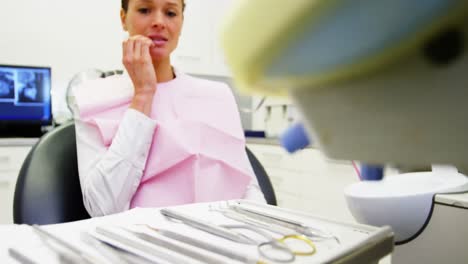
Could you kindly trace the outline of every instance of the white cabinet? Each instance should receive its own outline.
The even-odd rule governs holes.
[[[192,0],[186,2],[187,6],[184,15],[184,23],[178,46],[171,56],[172,63],[183,71],[192,74],[203,75],[226,76],[231,76],[224,62],[224,57],[220,48],[219,39],[219,30],[225,15],[234,1],[232,0]]]
[[[249,149],[252,151],[262,164],[267,172],[272,182],[278,201],[278,205],[282,207],[303,210],[314,214],[332,219],[348,222],[355,222],[347,207],[343,192],[343,189],[350,184],[359,180],[350,162],[332,161],[326,158],[316,149],[308,148],[294,154],[289,154],[279,146],[273,145],[248,144]]]
[[[2,139],[0,142],[0,224],[9,224],[13,223],[13,205],[14,191],[19,171],[23,162],[30,150],[36,140],[25,140],[28,142],[19,144],[9,142]]]

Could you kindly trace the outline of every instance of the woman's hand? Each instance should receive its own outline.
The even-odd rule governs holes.
[[[153,43],[149,38],[139,35],[131,37],[123,42],[123,63],[133,83],[135,91],[131,106],[133,108],[149,116],[151,112],[151,107],[153,99],[157,86],[157,78],[150,53],[150,49]]]

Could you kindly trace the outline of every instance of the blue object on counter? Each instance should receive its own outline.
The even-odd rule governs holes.
[[[303,124],[297,123],[290,127],[281,135],[280,140],[281,145],[290,153],[292,153],[296,151],[304,148],[311,144],[310,140]],[[379,166],[373,165],[363,164],[360,171],[361,179],[365,181],[375,181],[382,180],[384,175],[383,172],[384,170],[383,166]]]
[[[302,149],[306,147],[311,143],[308,136],[303,124],[299,123],[297,123],[290,127],[281,135],[280,140],[282,146],[290,153],[292,153],[298,150]]]
[[[245,137],[264,138],[266,137],[266,136],[264,131],[245,130],[244,133]]]
[[[361,170],[360,175],[361,173],[361,179],[364,181],[378,181],[383,179],[383,168],[382,166],[378,166],[370,165],[363,164],[362,166],[361,164]]]

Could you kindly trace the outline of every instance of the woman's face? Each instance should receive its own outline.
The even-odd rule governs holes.
[[[127,12],[121,9],[121,19],[124,30],[128,31],[130,36],[139,35],[145,36],[153,40],[154,44],[150,51],[153,61],[160,61],[167,58],[177,46],[183,23],[182,0],[130,0],[128,6]]]

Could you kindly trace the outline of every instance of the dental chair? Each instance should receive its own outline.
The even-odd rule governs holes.
[[[36,144],[30,152],[22,165],[15,188],[13,210],[14,224],[50,224],[74,221],[90,218],[84,206],[78,172],[75,135],[75,127],[72,121],[56,128],[42,137]],[[276,205],[276,197],[271,183],[268,176],[263,167],[252,152],[246,148],[247,153],[265,198],[269,204]]]

